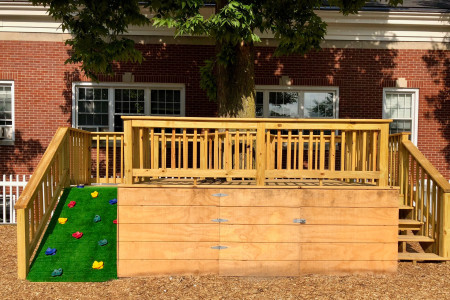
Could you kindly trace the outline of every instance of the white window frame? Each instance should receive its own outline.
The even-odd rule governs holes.
[[[115,111],[114,90],[117,89],[144,89],[144,109],[145,115],[150,116],[151,108],[151,100],[150,98],[152,89],[167,89],[180,90],[180,114],[172,116],[185,117],[185,84],[161,83],[128,83],[106,82],[102,83],[86,82],[72,82],[72,126],[78,129],[78,113],[77,96],[76,94],[77,88],[103,88],[108,89],[108,97],[109,101],[108,110],[108,115],[109,131],[114,132],[114,119]]]
[[[12,138],[10,139],[4,139],[0,140],[0,145],[14,145],[15,137],[15,86],[15,82],[10,80],[0,80],[0,84],[3,85],[10,85],[11,87],[11,107],[12,127]]]
[[[411,142],[417,146],[418,132],[418,125],[419,117],[418,119],[419,101],[419,89],[403,88],[383,88],[383,97],[382,118],[387,120],[386,103],[386,93],[407,93],[412,94],[412,102],[413,100],[412,107],[412,119],[411,130],[412,128],[411,137]]]
[[[299,106],[298,118],[304,118],[304,92],[333,92],[335,96],[333,100],[333,118],[339,118],[339,87],[333,86],[290,86],[268,85],[256,85],[255,88],[256,92],[263,92],[263,118],[278,118],[269,115],[269,92],[299,92],[299,99],[298,108]],[[325,117],[317,117],[314,119],[332,119]]]

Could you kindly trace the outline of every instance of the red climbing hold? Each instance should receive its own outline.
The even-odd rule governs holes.
[[[70,201],[68,205],[69,208],[73,208],[76,204],[76,202],[74,201]]]
[[[117,224],[117,220],[114,220],[113,223],[116,224]]]
[[[74,233],[73,232],[72,236],[77,239],[80,239],[83,235],[83,233],[82,232],[78,232],[78,231]]]

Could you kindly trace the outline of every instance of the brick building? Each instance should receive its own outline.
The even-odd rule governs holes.
[[[404,0],[404,6],[393,8],[374,4],[366,6],[359,14],[345,17],[332,9],[325,9],[318,12],[328,24],[328,32],[321,50],[302,56],[273,57],[276,40],[265,35],[261,44],[256,47],[255,70],[257,114],[264,117],[331,118],[392,118],[391,132],[412,131],[412,140],[432,163],[446,178],[450,180],[450,5],[443,1],[431,1],[427,6],[424,1]],[[101,78],[100,83],[92,83],[82,76],[77,66],[64,64],[70,49],[63,44],[69,35],[62,32],[58,24],[47,15],[45,8],[32,6],[26,1],[0,1],[0,125],[6,135],[0,139],[0,174],[31,174],[58,126],[70,126],[95,131],[122,131],[120,115],[216,116],[216,105],[208,100],[205,93],[199,86],[199,69],[204,60],[214,55],[213,42],[205,38],[195,37],[181,37],[174,40],[172,31],[152,28],[131,28],[128,35],[136,40],[146,59],[139,65],[117,65],[115,77]],[[214,8],[205,6],[205,13]]]

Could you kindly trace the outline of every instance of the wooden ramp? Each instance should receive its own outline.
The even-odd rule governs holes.
[[[336,189],[248,188],[168,187],[164,188],[144,186],[145,187],[119,187],[118,204],[118,277],[175,274],[214,274],[230,276],[294,276],[311,273],[324,273],[328,274],[377,272],[386,273],[396,272],[397,267],[398,193],[396,189]]]

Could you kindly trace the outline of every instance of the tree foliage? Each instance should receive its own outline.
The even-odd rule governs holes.
[[[175,28],[175,36],[186,35],[196,35],[209,37],[216,42],[216,56],[207,60],[205,66],[201,68],[202,79],[201,84],[211,99],[217,95],[217,67],[222,66],[232,73],[240,69],[235,65],[240,50],[239,46],[246,45],[252,47],[254,43],[260,42],[262,33],[272,33],[279,42],[275,55],[303,54],[313,49],[318,49],[326,33],[326,24],[317,13],[317,9],[325,5],[323,0],[215,0],[216,13],[206,17],[201,13],[201,9],[205,4],[205,0],[161,0],[149,1],[127,0],[32,0],[33,4],[47,6],[51,16],[62,22],[62,29],[72,33],[72,38],[65,42],[72,47],[72,54],[68,62],[82,64],[82,69],[86,75],[95,79],[97,74],[102,73],[111,74],[113,70],[112,65],[114,61],[133,62],[142,62],[142,55],[134,46],[134,42],[124,36],[130,25],[139,26],[151,25],[158,27]],[[338,7],[343,14],[356,13],[368,0],[328,0],[326,5]],[[382,0],[392,5],[402,4],[402,0]]]

